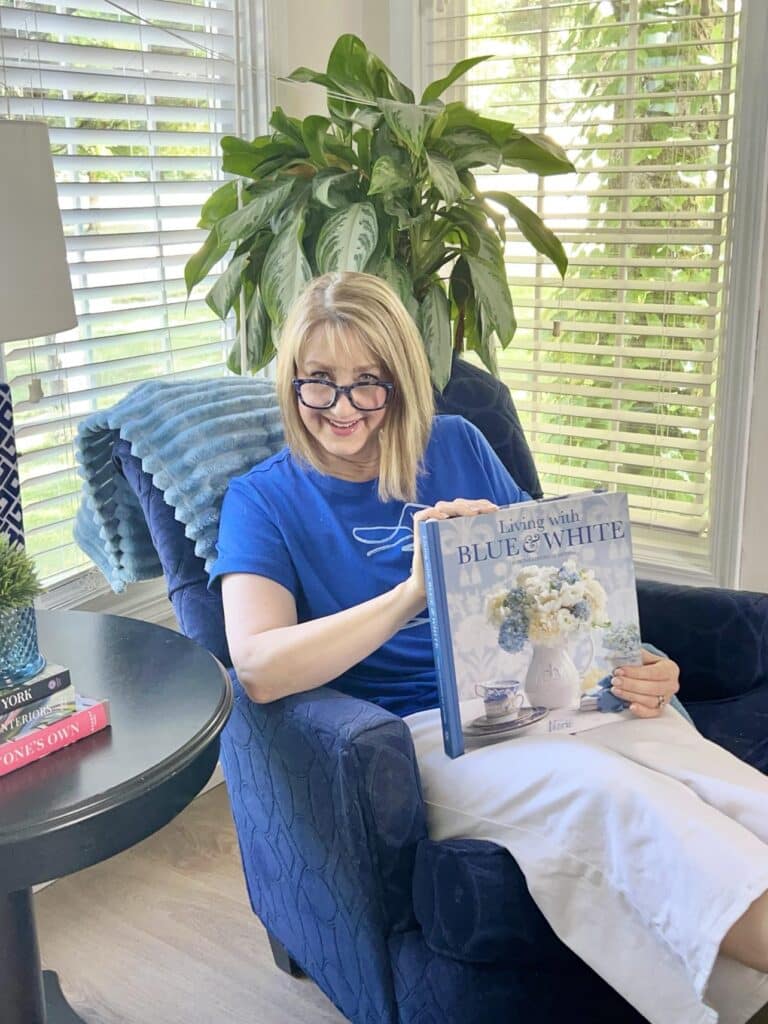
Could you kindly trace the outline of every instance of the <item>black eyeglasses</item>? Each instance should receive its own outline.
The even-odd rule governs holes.
[[[362,382],[344,386],[337,385],[329,381],[312,378],[306,379],[295,378],[292,382],[295,391],[303,405],[312,409],[331,409],[338,401],[341,394],[346,395],[351,405],[358,411],[376,411],[385,407],[390,400],[394,389],[393,383],[384,381]]]

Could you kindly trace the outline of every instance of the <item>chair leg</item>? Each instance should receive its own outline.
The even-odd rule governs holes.
[[[275,963],[279,969],[287,973],[294,978],[300,978],[304,976],[304,973],[300,967],[290,956],[288,952],[276,938],[269,932],[267,932],[271,949]]]

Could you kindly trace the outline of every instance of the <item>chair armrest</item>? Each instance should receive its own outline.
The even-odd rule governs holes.
[[[768,595],[720,588],[702,588],[639,580],[637,586],[641,633],[642,637],[667,653],[681,668],[681,697],[684,703],[738,697],[768,683]]]
[[[253,704],[235,679],[235,705],[222,737],[221,759],[237,829],[250,900],[256,913],[294,958],[312,977],[338,978],[339,991],[328,993],[339,1005],[349,1006],[343,991],[350,986],[356,991],[362,976],[375,1012],[355,1019],[384,1019],[394,1004],[387,939],[391,932],[414,927],[411,887],[416,845],[426,834],[425,812],[410,731],[402,720],[375,705],[323,688],[264,705]]]

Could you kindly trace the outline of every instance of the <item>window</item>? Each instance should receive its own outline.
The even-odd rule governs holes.
[[[712,513],[716,495],[713,482],[722,435],[720,414],[727,347],[726,317],[732,246],[732,194],[740,0],[578,0],[445,0],[422,20],[424,81],[440,77],[452,63],[467,56],[494,55],[473,69],[457,97],[492,116],[512,121],[523,130],[546,131],[566,149],[579,173],[545,179],[510,173],[503,184],[538,211],[563,240],[571,262],[565,280],[522,241],[508,244],[506,260],[519,326],[511,345],[499,355],[500,370],[517,403],[547,494],[603,485],[629,492],[637,550],[647,564],[677,564],[702,573],[712,571]]]
[[[186,302],[183,266],[207,234],[197,229],[200,208],[220,179],[219,137],[237,132],[240,110],[236,92],[239,43],[235,32],[234,0],[89,0],[53,3],[0,0],[0,116],[44,119],[49,127],[79,323],[77,329],[52,339],[37,339],[5,346],[5,372],[13,392],[27,543],[46,581],[52,583],[91,565],[72,540],[71,527],[81,491],[71,441],[78,422],[93,411],[113,404],[138,381],[177,374],[207,376],[222,372],[233,328],[218,321],[204,302],[204,285]],[[255,76],[248,73],[245,94],[254,87]],[[45,301],[45,282],[40,283],[41,301]]]

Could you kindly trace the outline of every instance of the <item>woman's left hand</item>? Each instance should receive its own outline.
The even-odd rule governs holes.
[[[621,699],[630,702],[630,711],[638,717],[645,718],[653,718],[659,716],[670,698],[679,691],[679,666],[669,659],[655,655],[643,649],[642,654],[643,664],[639,666],[631,665],[621,666],[614,671],[611,692]]]

